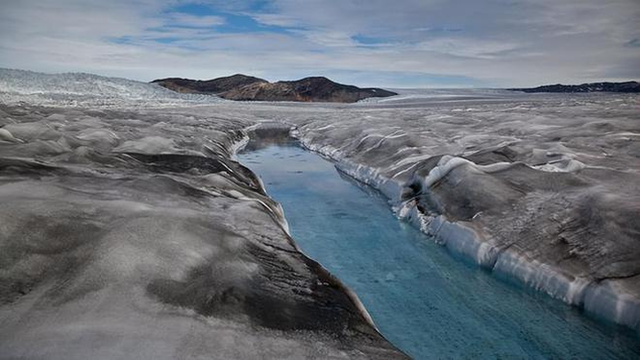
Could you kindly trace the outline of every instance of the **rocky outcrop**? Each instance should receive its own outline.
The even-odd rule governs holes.
[[[271,83],[258,78],[242,75],[232,75],[234,76],[204,81],[175,78],[156,80],[152,82],[177,92],[198,93],[212,93],[228,100],[251,101],[284,101],[307,102],[328,102],[351,103],[367,98],[392,96],[397,94],[393,92],[378,88],[360,88],[355,86],[336,83],[325,77],[309,77],[294,81],[282,81]]]
[[[256,77],[239,74],[236,74],[231,76],[218,78],[210,80],[196,80],[181,78],[169,78],[154,80],[152,82],[171,90],[182,93],[195,93],[216,94],[252,84],[267,83],[267,81]]]
[[[565,85],[559,84],[551,85],[547,85],[531,88],[518,88],[510,89],[508,90],[521,91],[528,93],[550,92],[555,93],[576,93],[599,92],[611,92],[632,93],[636,93],[640,92],[640,83],[633,81],[626,82],[609,82],[587,83],[576,85]]]
[[[241,87],[219,94],[222,98],[233,100],[264,101],[288,101],[311,102],[332,102],[349,103],[356,102],[363,99],[373,97],[386,97],[396,95],[396,93],[377,88],[359,88],[355,86],[339,84],[332,81],[324,77],[309,77],[295,81],[282,81],[274,83],[256,83]]]

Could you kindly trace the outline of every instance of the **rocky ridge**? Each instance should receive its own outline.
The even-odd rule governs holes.
[[[640,83],[633,81],[629,81],[627,82],[606,82],[586,83],[578,85],[565,85],[561,84],[545,85],[532,88],[514,88],[508,90],[521,91],[527,93],[539,93],[543,92],[556,93],[578,93],[601,92],[640,93]]]
[[[239,74],[231,76],[204,81],[176,78],[171,78],[156,80],[152,82],[169,89],[183,93],[197,93],[214,94],[225,99],[243,101],[283,101],[306,102],[327,102],[350,103],[373,97],[387,97],[397,95],[397,93],[378,88],[360,88],[355,86],[336,83],[325,77],[309,77],[294,81],[280,81],[272,83],[266,80]]]
[[[211,94],[217,94],[248,85],[258,83],[267,83],[266,80],[255,77],[240,74],[236,74],[227,77],[223,77],[210,80],[196,80],[181,78],[168,78],[154,80],[151,82],[180,93]]]

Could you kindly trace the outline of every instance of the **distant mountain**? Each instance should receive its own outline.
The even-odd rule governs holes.
[[[194,93],[217,94],[250,84],[259,83],[267,83],[266,80],[255,77],[240,74],[236,74],[231,76],[218,78],[210,80],[196,80],[181,78],[169,78],[153,80],[152,82],[174,91],[182,93]]]
[[[355,86],[336,83],[324,77],[310,77],[294,81],[282,81],[271,83],[265,80],[249,76],[237,74],[233,76],[204,81],[174,78],[156,80],[152,82],[178,92],[203,93],[211,93],[230,100],[255,101],[286,101],[309,102],[331,102],[350,103],[372,97],[385,97],[397,95],[397,93],[377,88],[360,88]]]
[[[608,82],[588,83],[577,85],[565,85],[559,84],[551,85],[547,85],[531,88],[514,88],[508,90],[521,91],[528,93],[548,92],[559,93],[574,93],[597,92],[611,92],[632,93],[636,93],[640,92],[640,83],[633,81],[627,82]]]

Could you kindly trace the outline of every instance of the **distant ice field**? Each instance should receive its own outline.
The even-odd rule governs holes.
[[[183,106],[188,105],[214,103],[223,100],[216,96],[210,95],[180,94],[157,85],[120,78],[106,77],[83,73],[45,74],[20,70],[0,69],[0,102],[7,103],[27,102],[32,104],[78,106],[109,106],[113,107],[130,105],[145,106]]]

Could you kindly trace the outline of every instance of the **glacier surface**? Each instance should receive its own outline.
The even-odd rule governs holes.
[[[2,353],[15,357],[84,358],[90,353],[96,357],[199,357],[204,355],[222,358],[259,356],[289,358],[403,357],[373,327],[356,297],[320,266],[302,254],[288,234],[279,206],[266,195],[256,176],[233,160],[233,151],[242,144],[247,130],[263,123],[283,123],[308,148],[334,160],[341,171],[384,192],[399,216],[435,236],[439,243],[500,275],[525,284],[600,316],[640,331],[640,150],[639,95],[620,94],[522,94],[491,90],[410,91],[394,97],[351,104],[234,103],[210,97],[177,94],[149,84],[84,74],[48,75],[10,70],[0,70],[0,198],[5,205],[0,209],[0,332]]]
[[[307,147],[334,159],[344,172],[379,189],[388,196],[400,216],[413,222],[454,252],[463,254],[480,265],[584,309],[593,314],[640,330],[640,210],[640,125],[637,121],[640,98],[636,95],[545,95],[530,97],[512,94],[499,101],[491,92],[486,99],[437,101],[427,95],[424,101],[386,108],[379,104],[357,109],[337,109],[320,114],[300,112],[288,119],[296,128],[296,134]]]
[[[216,103],[224,100],[214,95],[180,94],[154,84],[145,83],[121,78],[107,77],[84,73],[47,74],[28,71],[0,68],[0,103],[13,104],[24,102],[34,105],[81,106],[97,106],[104,107],[137,106],[141,107],[156,106],[179,106]]]
[[[166,107],[165,97],[141,101],[161,108],[142,107],[136,100],[101,104],[99,90],[75,104],[77,89],[92,88],[95,82],[83,83],[85,76],[59,75],[55,87],[62,97],[58,106],[42,107],[40,93],[23,95],[34,102],[0,104],[0,256],[0,358],[94,359],[255,358],[299,359],[304,358],[407,358],[377,332],[357,297],[317,263],[302,254],[289,235],[280,206],[267,196],[257,176],[233,159],[233,152],[245,142],[245,129],[257,123],[255,118],[215,108]],[[31,89],[50,79],[47,75],[28,74],[37,79],[2,79],[3,84],[23,82]],[[123,94],[145,94],[147,86],[124,84]],[[67,84],[74,94],[66,95]]]

